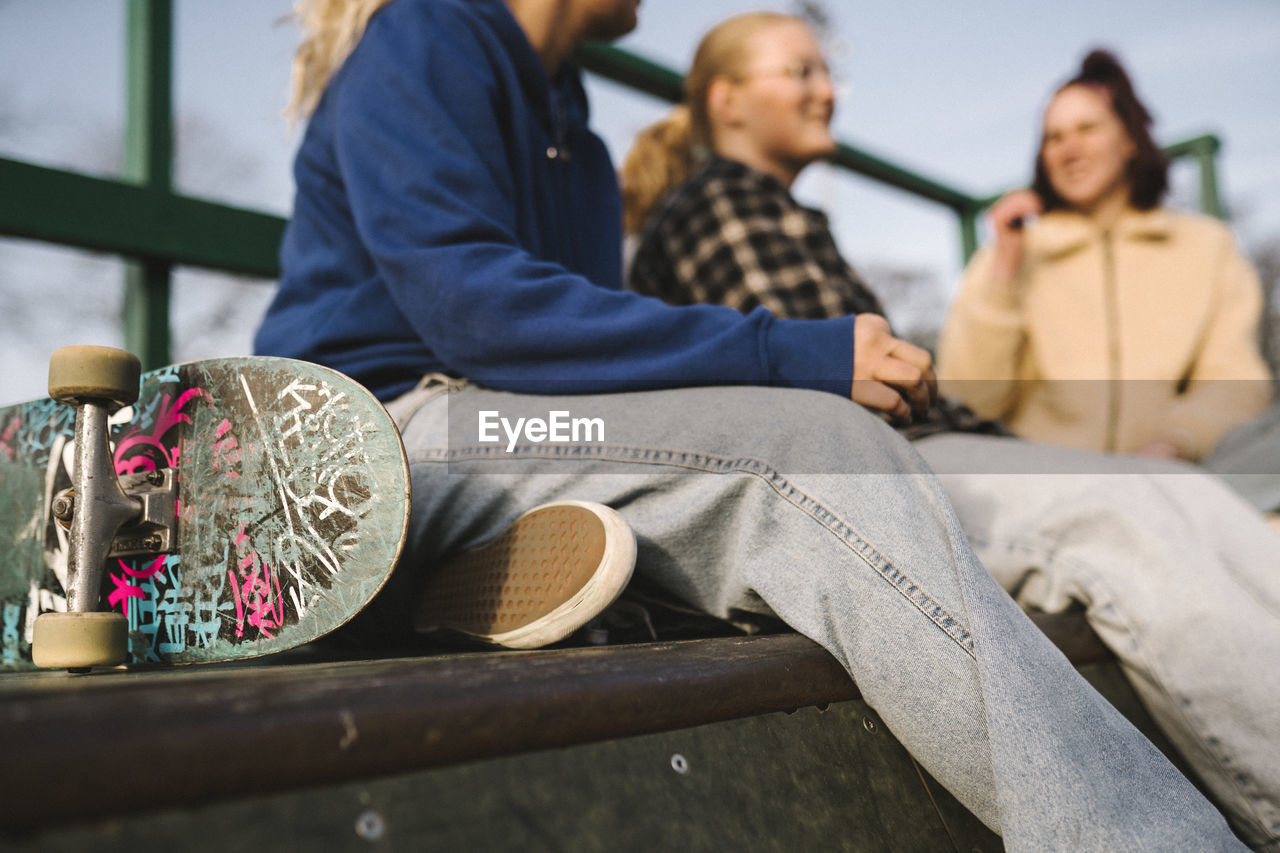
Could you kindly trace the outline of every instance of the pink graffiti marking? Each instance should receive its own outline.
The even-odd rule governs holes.
[[[10,443],[14,438],[22,425],[21,417],[14,417],[4,428],[3,434],[0,434],[0,451],[2,451],[9,461],[14,461],[18,452]]]
[[[214,453],[213,468],[222,471],[230,478],[238,478],[239,474],[235,469],[240,460],[240,452],[238,442],[234,435],[224,438],[232,428],[231,422],[225,418],[218,427],[215,434],[216,441],[213,446]]]
[[[199,388],[191,388],[184,392],[171,405],[171,396],[167,394],[163,397],[154,426],[149,433],[138,431],[121,440],[116,448],[114,459],[117,475],[123,475],[155,470],[159,467],[176,467],[179,449],[176,445],[171,448],[164,446],[164,436],[175,426],[181,423],[191,423],[191,418],[183,410],[191,400],[200,397],[211,399],[211,395]],[[163,465],[157,465],[157,454],[163,461]]]
[[[257,551],[250,548],[243,521],[235,539],[238,560],[237,570],[228,570],[236,612],[237,623],[236,636],[243,637],[245,622],[259,630],[264,637],[269,638],[273,636],[271,632],[283,626],[284,614],[284,603],[278,576],[261,558]]]
[[[141,587],[130,580],[148,580],[154,577],[165,569],[165,555],[160,555],[147,568],[139,571],[131,568],[121,560],[116,560],[125,575],[109,574],[115,587],[108,597],[108,602],[112,607],[120,603],[123,614],[129,616],[129,598],[144,598],[145,594]]]
[[[278,577],[264,564],[243,575],[243,587],[233,571],[227,571],[232,583],[233,598],[236,605],[236,637],[243,637],[246,622],[260,631],[265,638],[272,638],[272,632],[282,626],[284,615],[284,605]]]

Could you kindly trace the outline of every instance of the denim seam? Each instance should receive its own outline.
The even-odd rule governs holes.
[[[1152,675],[1151,682],[1166,698],[1168,708],[1182,718],[1182,729],[1197,740],[1204,751],[1216,764],[1220,774],[1235,790],[1242,800],[1254,804],[1253,819],[1259,827],[1269,827],[1269,821],[1255,810],[1271,805],[1264,793],[1260,791],[1254,778],[1236,769],[1236,765],[1218,748],[1219,740],[1211,735],[1203,721],[1192,718],[1188,711],[1190,700],[1181,701],[1167,691],[1168,679],[1150,656],[1145,653],[1139,643],[1141,633],[1135,630],[1124,610],[1112,610],[1133,645],[1133,658],[1141,662]],[[1075,566],[1074,576],[1082,581],[1092,597],[1097,600],[1095,590],[1105,591],[1107,603],[1113,606],[1119,598],[1109,588],[1103,579],[1087,563],[1068,556],[1059,556],[1057,550],[1022,540],[997,539],[988,541],[992,544],[1002,543],[1007,550],[1041,556],[1051,552],[1051,557],[1045,561],[1047,569],[1054,562]],[[1245,782],[1239,781],[1238,774],[1245,776]]]
[[[499,461],[529,459],[601,460],[626,463],[666,465],[718,474],[747,473],[763,481],[788,502],[800,509],[827,529],[955,642],[972,658],[976,659],[973,636],[970,631],[946,609],[860,536],[844,521],[822,504],[790,483],[786,477],[763,461],[749,458],[726,458],[706,454],[623,446],[593,446],[517,445],[510,451],[500,448],[471,445],[451,448],[422,449],[415,452],[409,462]]]

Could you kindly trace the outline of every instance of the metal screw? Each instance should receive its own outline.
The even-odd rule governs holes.
[[[162,485],[164,480],[164,473],[159,470],[153,470],[148,472],[147,473],[146,478],[149,484],[157,486]]]
[[[375,810],[370,809],[361,813],[357,818],[355,824],[355,831],[358,837],[371,842],[379,841],[385,834],[386,826],[385,821],[381,814]]]
[[[681,754],[676,753],[671,756],[670,763],[673,770],[680,775],[687,775],[690,771],[689,761]]]
[[[878,727],[875,721],[868,716],[863,718],[863,727],[870,733],[875,733],[878,731]]]
[[[52,511],[55,518],[64,521],[70,520],[74,514],[74,498],[70,495],[63,494],[55,498],[52,505]]]

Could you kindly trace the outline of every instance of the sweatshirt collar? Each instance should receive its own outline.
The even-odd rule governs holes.
[[[1046,257],[1058,257],[1078,250],[1101,237],[1103,231],[1085,216],[1069,211],[1053,211],[1040,217],[1030,234],[1033,250]],[[1140,241],[1163,240],[1169,237],[1173,229],[1173,217],[1166,209],[1158,207],[1148,211],[1125,210],[1111,230],[1116,239]]]

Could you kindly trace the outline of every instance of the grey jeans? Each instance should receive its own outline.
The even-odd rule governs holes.
[[[1200,463],[1208,470],[1222,478],[1256,508],[1266,513],[1280,513],[1280,404],[1276,404],[1261,416],[1235,429],[1222,440],[1210,456]]]
[[[1280,538],[1240,496],[1203,470],[1185,463],[1101,455],[1004,438],[952,434],[927,438],[915,444],[939,478],[982,565],[1025,606],[1056,613],[1078,602],[1099,637],[1114,651],[1145,706],[1251,844],[1280,846]]]
[[[737,610],[772,612],[828,649],[850,672],[863,694],[909,751],[1014,850],[1240,850],[1222,817],[1128,722],[1083,680],[977,561],[940,485],[911,446],[862,408],[832,395],[794,390],[727,388],[552,397],[439,385],[414,392],[392,406],[406,422],[402,433],[410,458],[414,495],[409,556],[379,603],[383,619],[405,619],[416,569],[496,536],[524,510],[552,499],[600,501],[620,511],[639,540],[638,570],[686,600],[718,616]],[[566,424],[585,424],[575,442]],[[554,441],[557,418],[567,441]]]

